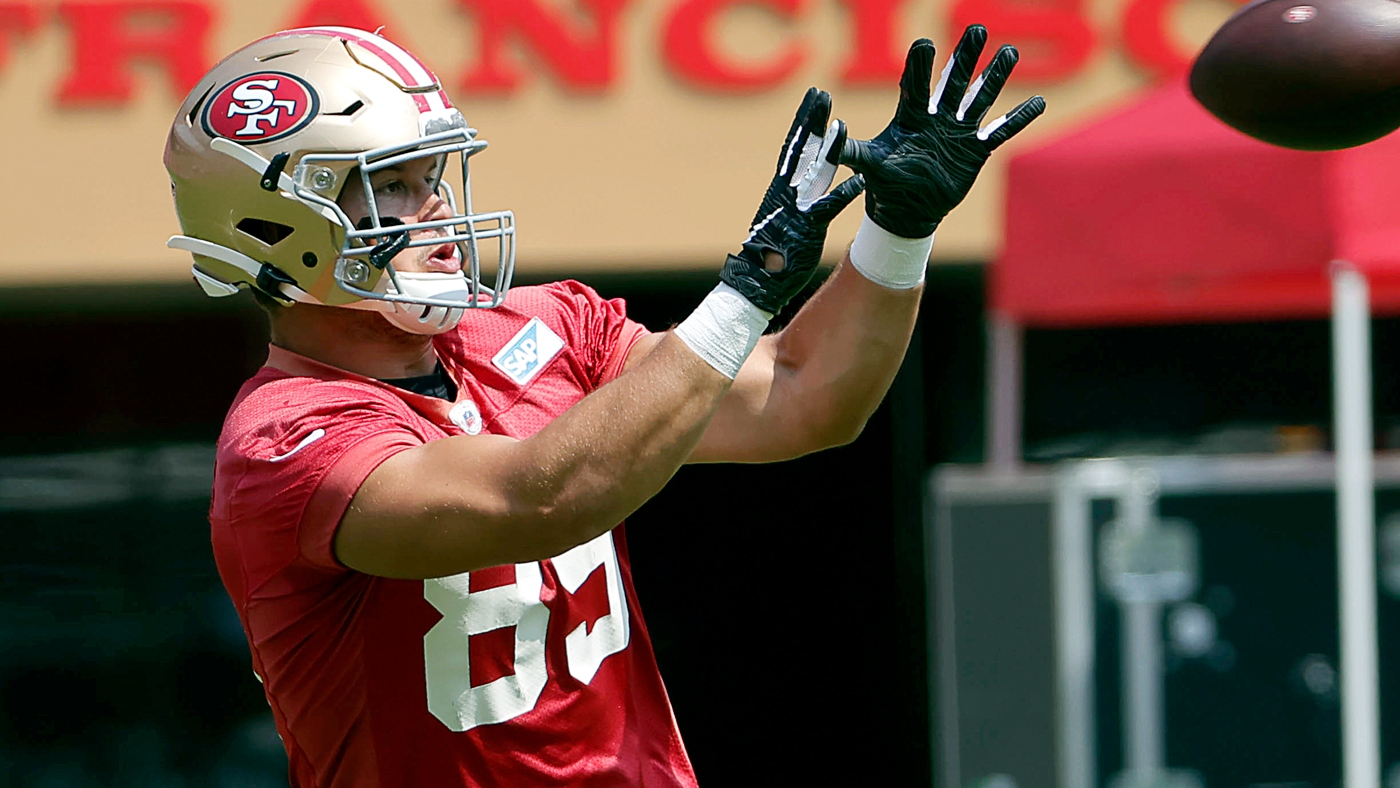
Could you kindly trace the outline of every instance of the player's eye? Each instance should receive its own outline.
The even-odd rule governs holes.
[[[376,195],[393,195],[402,193],[405,189],[403,182],[397,179],[380,183],[376,185],[374,190]]]

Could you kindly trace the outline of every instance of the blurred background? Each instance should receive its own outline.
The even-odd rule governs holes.
[[[945,52],[969,21],[1020,47],[1023,58],[996,111],[1041,92],[1049,112],[993,158],[968,200],[940,227],[918,331],[890,397],[854,444],[782,465],[689,467],[628,522],[635,578],[682,731],[702,784],[1082,787],[1123,783],[1129,762],[1156,764],[1155,781],[1186,786],[1335,786],[1341,779],[1330,332],[1326,264],[1350,247],[1338,211],[1388,208],[1388,140],[1343,156],[1280,153],[1237,137],[1190,105],[1178,85],[1191,56],[1236,6],[1219,0],[7,0],[0,3],[0,99],[6,189],[0,196],[0,317],[8,368],[0,446],[0,787],[286,786],[285,759],[234,613],[214,572],[206,520],[215,436],[235,391],[266,357],[267,327],[249,296],[209,300],[190,280],[188,255],[163,248],[177,230],[160,157],[168,123],[185,92],[222,54],[275,29],[323,22],[378,29],[431,64],[491,149],[473,160],[477,208],[514,210],[520,227],[517,284],[577,277],[660,331],[688,315],[747,226],[803,89],[821,84],[856,137],[875,135],[892,115],[906,45],[927,35]],[[1393,634],[1400,609],[1400,464],[1400,325],[1396,289],[1375,281],[1373,334],[1382,715],[1399,710]],[[1400,745],[1394,726],[1381,731],[1387,788],[1400,788]],[[827,252],[835,263],[860,220],[854,209],[835,223]],[[1373,244],[1389,244],[1383,215],[1355,232]]]

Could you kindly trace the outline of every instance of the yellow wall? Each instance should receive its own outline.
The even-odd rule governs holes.
[[[634,0],[619,20],[618,74],[611,86],[587,96],[561,86],[523,45],[511,44],[532,76],[511,96],[468,96],[456,83],[476,55],[473,17],[453,0],[380,0],[387,35],[412,48],[436,71],[491,149],[473,160],[477,209],[511,208],[518,217],[521,271],[551,274],[580,271],[714,267],[741,239],[771,172],[778,147],[805,86],[815,83],[832,90],[836,115],[846,119],[854,136],[869,137],[884,127],[894,107],[897,85],[843,87],[838,76],[851,48],[852,20],[836,0],[807,0],[794,21],[754,7],[737,7],[716,26],[719,47],[737,58],[764,59],[792,40],[805,41],[809,57],[800,72],[777,86],[746,94],[701,91],[674,77],[661,63],[662,29],[679,0]],[[0,68],[0,104],[3,108],[4,196],[0,198],[0,286],[100,281],[129,282],[187,279],[187,255],[164,250],[164,238],[177,231],[160,160],[166,127],[180,99],[163,69],[138,65],[136,90],[129,103],[107,107],[62,107],[56,96],[72,62],[71,31],[51,3],[35,2],[41,22],[26,34],[9,33],[8,59]],[[1090,0],[1085,13],[1100,41],[1091,59],[1071,78],[1037,84],[1014,78],[996,112],[1038,91],[1048,97],[1048,114],[996,156],[970,197],[939,230],[936,260],[982,260],[994,255],[999,242],[1002,170],[1010,151],[1069,128],[1130,98],[1152,83],[1146,72],[1124,55],[1120,34],[1125,0]],[[291,22],[305,1],[200,0],[215,11],[210,59]],[[1193,52],[1232,8],[1221,0],[1181,0],[1168,12],[1168,24],[1182,51]],[[912,0],[903,4],[900,41],[929,35],[945,54],[955,36],[947,3]],[[837,221],[828,252],[838,254],[859,220],[858,206]]]

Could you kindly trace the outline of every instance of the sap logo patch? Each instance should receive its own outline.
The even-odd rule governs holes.
[[[492,360],[493,364],[519,385],[524,385],[534,378],[564,346],[563,340],[537,318],[534,318],[501,349]]]

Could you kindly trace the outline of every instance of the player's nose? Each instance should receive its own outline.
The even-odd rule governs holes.
[[[418,221],[432,221],[450,218],[452,214],[449,204],[436,192],[430,192],[420,208]]]

